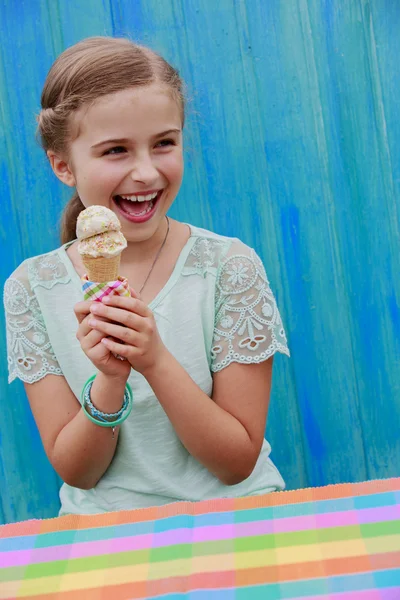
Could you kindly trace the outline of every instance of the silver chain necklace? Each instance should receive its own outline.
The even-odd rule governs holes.
[[[140,296],[147,282],[148,281],[157,261],[166,243],[170,228],[170,222],[168,216],[166,216],[167,224],[167,231],[161,246],[158,251],[152,265],[148,274],[139,292]]]

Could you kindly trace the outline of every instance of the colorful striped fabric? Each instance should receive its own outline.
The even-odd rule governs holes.
[[[0,599],[23,598],[71,600],[109,600],[163,598],[167,600],[276,600],[280,599],[325,600],[400,600],[400,478],[356,484],[348,484],[236,499],[226,499],[196,503],[179,503],[162,507],[89,516],[69,516],[55,519],[30,521],[0,527]]]
[[[128,282],[126,278],[120,277],[115,281],[99,283],[89,281],[86,275],[81,278],[83,295],[84,295],[84,300],[92,300],[101,301],[103,297],[114,294],[121,296],[129,297],[131,294]]]

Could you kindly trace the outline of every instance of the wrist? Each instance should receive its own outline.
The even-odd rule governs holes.
[[[169,351],[164,345],[162,349],[158,354],[156,360],[144,370],[142,371],[142,375],[145,377],[149,384],[163,372],[165,368],[167,368],[173,358],[172,354]]]
[[[129,378],[129,373],[125,375],[109,375],[99,371],[96,375],[95,381],[97,381],[98,385],[105,386],[108,388],[115,389],[115,388],[119,389],[120,387],[124,388]]]
[[[100,372],[98,372],[94,380],[91,392],[92,401],[96,407],[103,412],[112,413],[117,411],[122,407],[126,384],[128,378],[124,376],[118,376],[120,377],[106,375]]]

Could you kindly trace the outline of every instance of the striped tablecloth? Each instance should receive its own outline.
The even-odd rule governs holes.
[[[152,598],[206,600],[276,600],[280,599],[339,600],[400,600],[400,478],[357,484],[339,485],[252,497],[194,503],[181,503],[148,509],[91,516],[69,516],[55,519],[29,521],[0,527],[0,598],[31,598],[69,600],[111,600]]]

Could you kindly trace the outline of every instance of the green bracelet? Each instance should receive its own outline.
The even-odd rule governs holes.
[[[96,375],[92,375],[86,382],[83,387],[81,395],[81,403],[82,409],[87,418],[94,423],[99,426],[104,427],[113,428],[113,432],[115,427],[119,425],[125,421],[131,413],[133,405],[133,396],[131,387],[127,381],[125,388],[125,393],[127,393],[128,399],[128,403],[123,415],[119,418],[113,421],[101,421],[92,416],[87,410],[85,404],[85,393],[87,388],[95,379]]]

